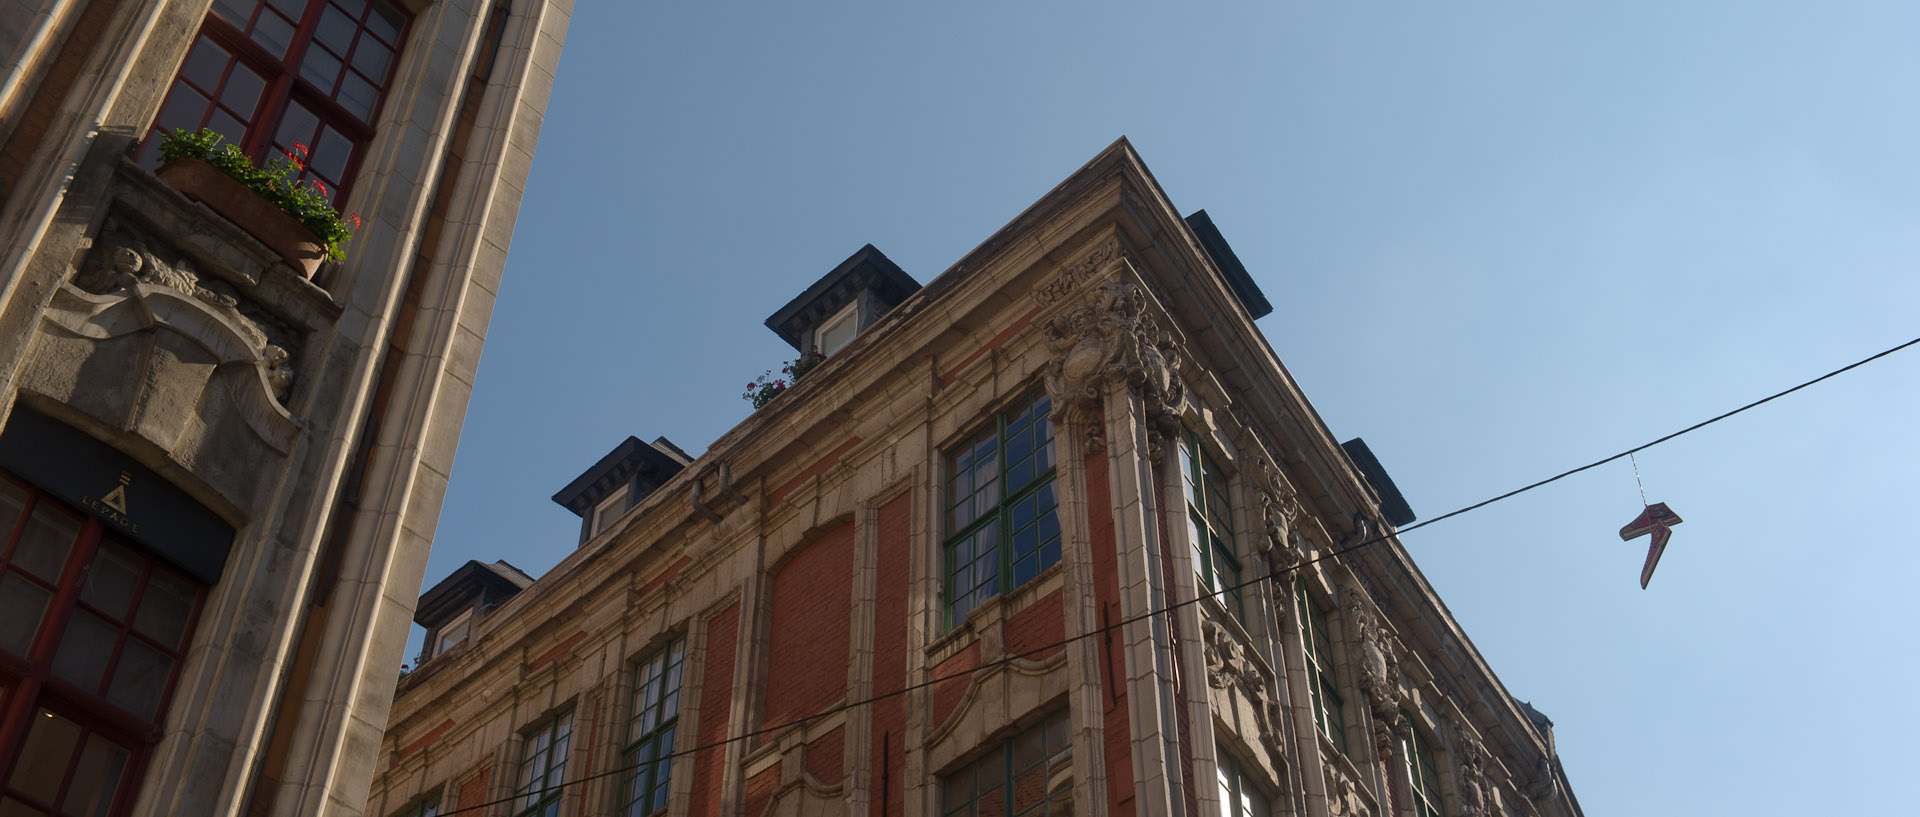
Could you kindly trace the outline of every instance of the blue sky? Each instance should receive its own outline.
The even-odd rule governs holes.
[[[665,435],[695,454],[750,412],[740,386],[793,354],[761,320],[868,241],[925,282],[1118,137],[1128,135],[1182,213],[1206,208],[1276,307],[1259,325],[1338,437],[1364,436],[1423,519],[1628,448],[1920,335],[1920,5],[1863,3],[1349,4],[789,4],[581,2],[576,8],[428,571],[429,585],[468,559],[506,559],[538,575],[572,550],[578,520],[546,499],[625,437]],[[1645,541],[1621,543],[1616,531],[1641,510],[1630,465],[1614,464],[1405,536],[1405,544],[1512,693],[1549,714],[1575,791],[1590,814],[1898,812],[1920,713],[1907,681],[1916,671],[1911,576],[1920,561],[1905,514],[1920,484],[1920,349],[1913,349],[1641,454],[1648,494],[1685,517],[1649,591],[1636,584]]]

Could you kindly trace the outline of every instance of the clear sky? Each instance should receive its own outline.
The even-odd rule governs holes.
[[[1920,335],[1920,5],[1792,2],[1424,3],[875,3],[871,5],[581,2],[576,7],[429,567],[429,585],[469,559],[506,559],[538,575],[572,550],[579,521],[547,498],[626,437],[666,436],[695,454],[750,412],[741,386],[793,354],[761,321],[847,255],[870,241],[924,283],[1121,135],[1128,135],[1182,213],[1206,208],[1276,307],[1259,325],[1339,439],[1363,436],[1424,519],[1652,439]],[[1911,519],[1920,487],[1920,347],[1641,454],[1647,493],[1684,517],[1650,590],[1637,587],[1645,543],[1616,536],[1642,505],[1625,461],[1406,535],[1405,545],[1512,693],[1552,716],[1567,773],[1589,815],[1901,813],[1920,726],[1912,575],[1920,562]]]

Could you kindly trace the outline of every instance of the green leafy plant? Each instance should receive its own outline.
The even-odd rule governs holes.
[[[750,402],[757,411],[790,386],[789,377],[794,384],[801,377],[817,367],[826,360],[826,356],[818,352],[810,352],[784,364],[780,370],[784,377],[775,377],[772,370],[768,370],[760,377],[750,381],[742,397]]]
[[[203,128],[194,132],[179,130],[168,133],[161,141],[160,154],[163,161],[182,159],[202,159],[233,178],[293,217],[318,237],[325,246],[328,260],[337,262],[344,259],[343,245],[362,222],[357,214],[343,215],[328,202],[326,185],[317,178],[298,179],[310,153],[304,144],[295,144],[293,150],[258,167],[236,144],[224,143],[220,134]]]

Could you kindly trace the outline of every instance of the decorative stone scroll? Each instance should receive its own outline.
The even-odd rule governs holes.
[[[1490,813],[1487,780],[1485,770],[1489,755],[1483,744],[1471,731],[1449,717],[1446,722],[1453,758],[1458,805],[1455,811],[1463,817],[1487,817]]]
[[[1400,689],[1402,676],[1393,648],[1393,639],[1384,629],[1364,590],[1356,585],[1347,585],[1342,593],[1357,648],[1355,662],[1358,668],[1357,682],[1366,697],[1372,714],[1375,746],[1383,758],[1394,756],[1399,738],[1410,728],[1401,710],[1403,699]]]
[[[1177,353],[1169,334],[1159,329],[1146,307],[1145,294],[1134,284],[1110,280],[1095,287],[1081,300],[1046,321],[1042,336],[1055,357],[1045,365],[1045,384],[1053,406],[1051,416],[1056,423],[1078,423],[1084,426],[1089,450],[1100,451],[1107,444],[1097,419],[1106,383],[1123,383],[1142,397],[1149,431],[1149,456],[1160,459],[1163,439],[1177,439],[1180,428],[1178,412],[1185,396],[1184,386],[1176,371]]]

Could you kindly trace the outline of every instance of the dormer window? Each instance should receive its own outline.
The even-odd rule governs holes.
[[[833,355],[848,344],[857,333],[857,303],[849,303],[836,314],[830,318],[815,332],[814,351],[827,356]]]
[[[608,529],[627,509],[628,487],[622,486],[595,506],[592,524],[592,536],[596,536]]]
[[[436,637],[432,655],[441,655],[466,640],[471,630],[473,610],[469,609],[441,627]]]
[[[872,245],[867,245],[849,257],[766,320],[766,325],[804,356],[815,354],[831,356],[843,350],[861,332],[877,324],[886,313],[918,290],[921,286]]]

